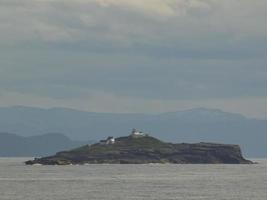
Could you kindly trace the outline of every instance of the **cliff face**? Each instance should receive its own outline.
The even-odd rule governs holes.
[[[30,165],[34,164],[55,165],[80,164],[99,164],[103,163],[112,164],[136,164],[159,163],[190,164],[217,164],[221,163],[230,164],[251,164],[252,162],[243,158],[239,145],[228,145],[207,143],[185,144],[176,144],[166,143],[150,136],[138,137],[137,138],[129,136],[130,137],[123,137],[117,138],[115,144],[104,145],[98,144],[88,145],[69,151],[60,152],[53,156],[41,158],[25,162]]]

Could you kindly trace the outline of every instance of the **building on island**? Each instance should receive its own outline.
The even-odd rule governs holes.
[[[147,134],[142,132],[134,128],[132,131],[130,136],[135,137],[144,137],[149,135]]]
[[[100,140],[99,144],[100,143],[102,145],[106,145],[115,144],[115,138],[111,136],[110,136],[105,140]]]

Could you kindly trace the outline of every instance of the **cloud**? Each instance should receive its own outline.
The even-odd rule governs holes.
[[[0,0],[0,90],[7,104],[12,97],[19,104],[20,99],[25,105],[27,101],[40,105],[60,105],[61,100],[65,106],[86,108],[87,100],[91,102],[95,110],[118,108],[121,111],[157,110],[157,106],[166,104],[163,110],[176,109],[179,101],[209,102],[222,101],[226,99],[261,99],[267,96],[266,68],[267,38],[266,14],[267,1],[235,0],[138,0],[132,1],[119,0]],[[103,99],[108,99],[113,103],[105,107],[106,103]],[[149,102],[156,102],[153,106],[149,107]],[[245,105],[241,108],[246,110]]]
[[[105,7],[116,7],[121,9],[125,9],[129,11],[134,11],[142,13],[146,15],[154,15],[154,16],[158,15],[166,17],[173,16],[175,15],[175,11],[173,7],[178,2],[171,0],[164,1],[158,0],[150,0],[146,1],[140,0],[133,1],[117,0],[96,0],[95,2]]]
[[[109,53],[101,54],[92,54],[87,52],[51,51],[50,49],[35,52],[31,51],[20,52],[12,51],[13,55],[8,58],[9,52],[1,52],[0,59],[3,64],[1,68],[0,81],[0,88],[13,92],[28,95],[35,95],[41,97],[48,97],[53,99],[64,100],[75,98],[83,98],[91,95],[96,92],[103,93],[112,94],[116,96],[125,96],[129,98],[141,98],[151,100],[155,99],[168,100],[200,100],[236,98],[262,97],[267,96],[266,86],[267,87],[266,77],[267,75],[267,69],[265,65],[266,60],[250,59],[241,60],[195,59],[167,58],[153,59],[149,57],[136,55],[114,54]]]
[[[247,0],[241,1],[191,0],[138,0],[134,1],[116,0],[79,0],[75,1],[67,0],[28,0],[22,1],[14,0],[10,1],[2,0],[0,3],[0,26],[1,34],[0,43],[16,44],[22,42],[33,43],[70,44],[79,48],[82,42],[86,48],[93,50],[97,47],[105,50],[105,46],[111,46],[119,48],[137,49],[146,48],[146,51],[153,51],[154,48],[165,49],[172,51],[182,49],[199,52],[199,49],[210,49],[214,48],[221,49],[226,53],[228,49],[238,46],[251,45],[246,41],[255,37],[266,39],[265,13],[263,9],[267,3],[253,3]]]

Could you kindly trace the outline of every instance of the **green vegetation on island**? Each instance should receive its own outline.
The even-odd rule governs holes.
[[[115,138],[111,137],[108,138],[92,145],[87,145],[68,151],[60,152],[53,156],[38,158],[26,162],[26,164],[31,165],[35,164],[52,165],[84,164],[137,164],[160,163],[187,164],[217,164],[221,163],[230,164],[251,164],[252,162],[243,158],[240,147],[238,145],[216,144],[211,143],[181,144],[177,144],[167,143],[138,131],[134,129],[131,135],[124,137]]]

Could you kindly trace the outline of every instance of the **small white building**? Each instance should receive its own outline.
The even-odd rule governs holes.
[[[115,144],[115,138],[111,136],[109,137],[105,140],[100,140],[99,144],[100,143],[102,145],[106,145]]]
[[[107,139],[107,143],[110,144],[114,144],[115,142],[115,138],[114,137],[110,137]]]

